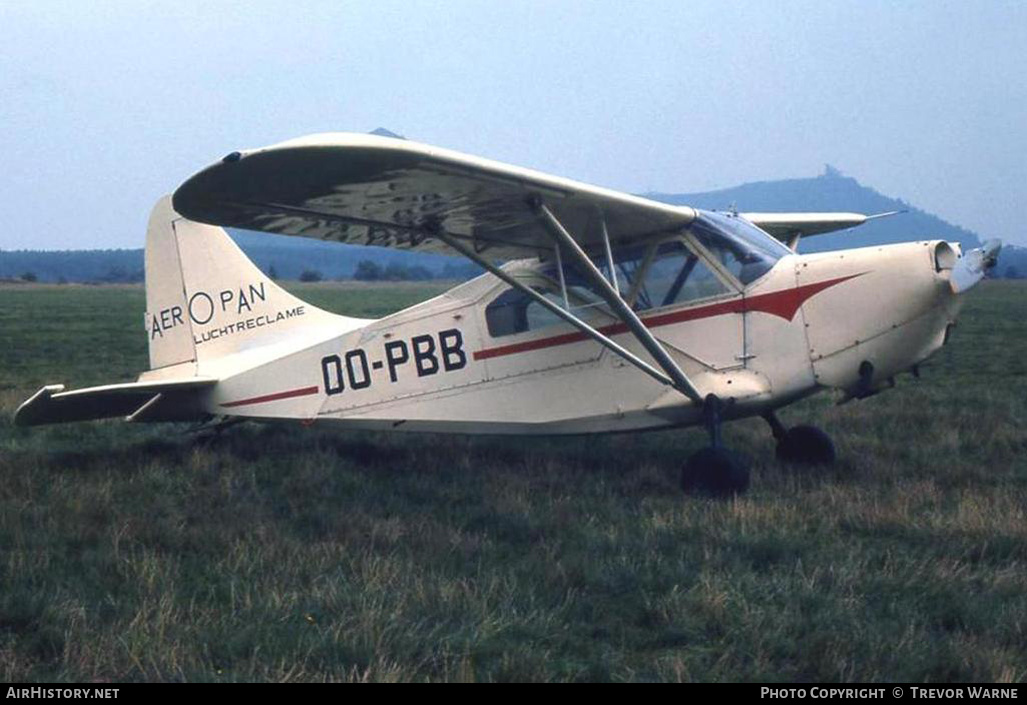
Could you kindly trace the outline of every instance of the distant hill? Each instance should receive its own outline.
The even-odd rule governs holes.
[[[799,251],[812,252],[922,239],[942,239],[960,242],[965,249],[979,246],[981,239],[976,233],[954,225],[898,199],[890,198],[827,166],[823,175],[813,178],[757,182],[717,191],[687,194],[649,193],[646,197],[673,204],[684,204],[713,210],[766,211],[849,211],[869,214],[899,209],[910,212],[871,222],[851,230],[803,239]],[[455,279],[468,278],[481,271],[461,258],[401,251],[231,230],[230,234],[258,267],[283,279],[298,279],[305,270],[315,270],[327,279],[352,279],[360,261],[369,260],[382,268],[405,269],[440,278]],[[0,278],[17,278],[31,273],[41,281],[129,282],[142,280],[143,252],[139,250],[44,251],[0,251]],[[997,276],[1027,277],[1027,248],[1005,247],[996,272]],[[395,134],[380,128],[376,134]]]
[[[716,191],[687,194],[648,193],[646,197],[677,205],[689,205],[710,210],[767,211],[842,211],[869,214],[906,209],[910,212],[870,222],[849,231],[816,236],[800,242],[800,251],[810,252],[857,247],[923,239],[941,239],[960,242],[964,249],[980,246],[981,239],[976,233],[949,223],[902,200],[887,197],[828,166],[822,175],[812,178],[756,182]]]

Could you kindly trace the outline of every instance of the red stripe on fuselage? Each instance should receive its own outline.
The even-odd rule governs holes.
[[[316,386],[307,387],[270,394],[221,404],[222,407],[233,407],[256,404],[316,394],[320,388]]]
[[[723,302],[651,316],[642,320],[647,329],[731,313],[762,312],[791,321],[804,302],[821,291],[863,274],[861,273],[746,298],[738,298]],[[479,360],[569,344],[590,339],[583,332],[576,332],[474,351],[474,359]],[[624,323],[615,323],[596,329],[607,336],[620,334],[630,330]]]

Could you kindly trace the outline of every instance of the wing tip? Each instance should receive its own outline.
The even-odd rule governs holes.
[[[53,395],[62,392],[66,386],[62,384],[45,385],[20,405],[15,412],[13,420],[13,425],[24,427],[40,424],[41,416],[40,412]]]

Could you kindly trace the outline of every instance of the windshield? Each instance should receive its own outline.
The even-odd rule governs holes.
[[[699,210],[697,218],[691,226],[690,231],[699,241],[721,264],[745,285],[754,281],[770,270],[781,257],[792,253],[784,245],[740,216],[730,214]]]

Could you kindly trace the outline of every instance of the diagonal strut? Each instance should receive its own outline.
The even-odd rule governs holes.
[[[624,348],[596,329],[515,278],[454,238],[437,230],[432,235],[508,284],[530,296],[541,305],[564,320],[576,327],[589,337],[603,345],[659,382],[668,386],[675,386],[673,380],[662,372]]]
[[[558,246],[565,248],[597,291],[671,379],[673,387],[697,403],[702,403],[702,396],[661,344],[610,284],[556,217],[539,198],[531,204],[541,216],[544,224]]]

